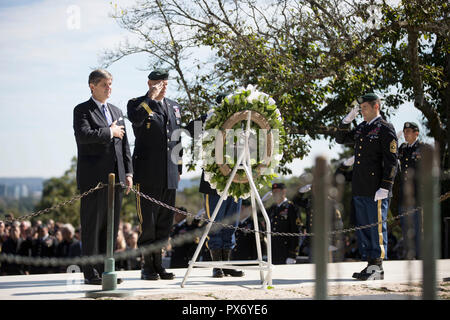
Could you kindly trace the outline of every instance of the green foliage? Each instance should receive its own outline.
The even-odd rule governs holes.
[[[72,159],[70,168],[60,177],[51,178],[45,181],[41,200],[38,203],[35,208],[36,211],[52,207],[54,205],[70,199],[79,194],[76,183],[76,157],[72,158]],[[59,222],[70,223],[75,226],[79,226],[80,223],[79,218],[80,201],[75,201],[72,205],[61,207],[58,209],[37,217],[32,220],[41,220],[45,221],[51,219]]]
[[[281,173],[290,173],[284,165],[297,158],[301,159],[309,153],[311,139],[324,138],[321,134],[339,123],[353,100],[364,92],[374,91],[384,97],[383,115],[389,116],[395,112],[399,105],[407,101],[414,101],[417,108],[423,112],[429,134],[439,142],[444,168],[449,166],[448,142],[450,135],[448,128],[449,100],[449,7],[446,0],[420,0],[404,1],[391,6],[385,2],[378,1],[379,16],[373,16],[371,9],[375,3],[370,0],[341,2],[332,0],[268,1],[257,2],[250,0],[226,2],[220,0],[188,2],[174,0],[165,2],[144,1],[145,5],[124,10],[115,18],[123,28],[141,36],[140,43],[121,47],[104,55],[105,66],[112,63],[122,56],[143,51],[149,53],[149,65],[165,64],[175,70],[180,93],[179,100],[185,107],[184,122],[206,112],[217,91],[232,91],[240,86],[254,85],[273,96],[284,119],[287,136],[284,146]],[[208,59],[192,59],[192,54],[201,48],[212,53]],[[414,49],[414,34],[418,34],[417,53]],[[194,76],[187,76],[193,69],[197,70]],[[152,21],[165,21],[156,26]],[[333,137],[327,136],[331,143]]]
[[[60,177],[51,178],[45,181],[42,197],[35,207],[35,211],[52,207],[54,205],[71,199],[79,193],[76,182],[76,166],[77,162],[76,157],[72,158],[72,159],[70,168]],[[41,220],[45,221],[52,219],[57,222],[70,223],[75,226],[80,226],[80,199],[71,204],[57,209],[56,209],[32,219],[33,220]],[[136,212],[135,197],[134,193],[130,191],[130,194],[123,197],[121,213],[121,220],[137,225],[138,221]]]

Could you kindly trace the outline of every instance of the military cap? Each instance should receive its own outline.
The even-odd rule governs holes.
[[[169,72],[168,70],[164,69],[155,69],[155,70],[151,72],[148,76],[148,79],[151,80],[168,80]]]
[[[415,130],[413,131],[419,131],[419,126],[414,122],[405,122],[404,125],[403,130],[408,129],[406,128],[411,128]]]
[[[273,184],[272,185],[272,190],[277,189],[286,189],[286,187],[284,183],[275,183]]]
[[[218,94],[215,100],[217,104],[220,104],[224,98],[228,95],[230,94],[227,92],[221,92],[219,93]]]
[[[360,104],[366,102],[374,101],[380,98],[375,94],[373,93],[368,93],[364,95],[357,98],[357,102]]]

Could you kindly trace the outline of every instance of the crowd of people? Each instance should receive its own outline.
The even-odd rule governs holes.
[[[75,228],[72,224],[59,222],[50,219],[45,223],[41,220],[37,220],[32,223],[28,220],[8,222],[0,221],[0,254],[11,255],[16,255],[29,257],[52,258],[70,258],[82,256],[81,227]],[[39,266],[11,263],[4,261],[0,263],[0,275],[18,275],[52,273],[63,273],[67,272],[68,265],[50,266]],[[115,252],[137,249],[138,227],[134,227],[128,222],[121,223],[117,238]],[[129,270],[140,269],[140,257],[123,260],[117,262],[117,270]]]
[[[72,224],[59,222],[50,219],[45,222],[38,220],[32,222],[28,220],[10,222],[0,221],[0,254],[8,254],[32,257],[63,258],[77,257],[81,256],[81,230],[79,226],[75,228]],[[178,245],[172,245],[171,239],[202,227],[202,221],[177,213],[174,217],[169,244],[163,249],[164,264],[171,268],[186,268],[199,242],[199,237],[194,237],[191,241]],[[66,273],[68,266],[33,266],[4,262],[0,262],[0,275],[24,275],[29,274]],[[253,260],[257,258],[255,234],[237,229],[236,234],[236,245],[232,251],[232,260]],[[121,220],[116,241],[115,252],[120,252],[138,249],[139,226]],[[342,238],[342,246],[339,251],[333,254],[333,261],[359,261],[361,257],[359,253],[355,235],[346,233]],[[294,237],[298,251],[293,256],[300,262],[310,262],[311,249],[309,245],[308,237]],[[125,259],[116,260],[116,270],[141,270],[143,258],[139,255]],[[244,201],[240,215],[238,227],[246,229],[254,230],[253,220],[250,213],[251,207],[248,201]],[[398,240],[393,234],[389,232],[390,259],[403,259],[403,239]],[[204,245],[198,260],[207,261],[212,260],[208,251]],[[262,238],[261,245],[265,259],[266,251],[264,236]],[[264,226],[264,220],[259,222],[260,231]],[[299,232],[306,232],[306,227],[302,225]],[[331,245],[330,250],[337,251],[337,247]],[[179,207],[180,210],[187,211],[184,207]],[[296,228],[295,222],[292,227]]]

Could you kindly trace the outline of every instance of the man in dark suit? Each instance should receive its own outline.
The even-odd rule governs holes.
[[[176,191],[182,170],[181,153],[181,135],[173,138],[180,129],[181,121],[180,106],[174,101],[165,97],[168,83],[168,70],[156,69],[148,75],[148,84],[149,90],[145,95],[129,100],[127,107],[128,116],[133,125],[133,130],[136,138],[133,156],[133,166],[135,170],[134,176],[137,190],[147,195],[171,206],[175,205]],[[141,233],[138,240],[138,245],[143,246],[158,242],[168,241],[173,219],[173,212],[137,195],[137,209]],[[143,280],[173,279],[175,274],[167,272],[162,266],[162,254],[161,249],[159,252],[151,253],[144,256],[144,263],[141,276]]]
[[[112,75],[106,70],[99,69],[93,71],[89,76],[89,85],[92,95],[89,100],[76,106],[74,110],[74,121],[73,126],[78,150],[77,173],[77,184],[80,192],[84,192],[96,186],[99,182],[108,183],[109,173],[115,173],[116,182],[122,182],[128,186],[127,194],[132,186],[133,170],[131,156],[123,116],[120,109],[107,102],[111,94]],[[106,253],[107,233],[107,199],[108,193],[107,188],[103,188],[81,199],[80,214],[82,249],[82,255],[86,256]],[[103,262],[95,266],[87,265],[83,267],[83,271],[86,284],[94,284],[101,285],[101,276],[103,272]],[[119,223],[123,192],[121,188],[116,188],[114,210],[114,239],[116,239]],[[119,284],[122,279],[118,279]]]

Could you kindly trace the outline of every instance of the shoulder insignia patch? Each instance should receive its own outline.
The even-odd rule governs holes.
[[[141,102],[140,106],[144,108],[150,116],[151,114],[152,116],[153,111],[151,109],[148,105],[148,104],[143,101],[144,102]]]
[[[394,138],[390,144],[390,152],[392,153],[396,153],[397,151],[397,143],[395,139]]]

